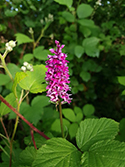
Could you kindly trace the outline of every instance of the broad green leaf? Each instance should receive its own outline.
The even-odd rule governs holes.
[[[10,80],[9,76],[4,74],[0,74],[0,85],[6,85]]]
[[[18,83],[26,77],[28,75],[24,72],[17,72],[15,77],[14,80],[12,88],[12,90],[16,98],[17,98],[16,88]]]
[[[78,23],[83,26],[90,28],[94,28],[95,27],[94,22],[94,21],[87,19],[82,19],[78,20]]]
[[[85,71],[81,71],[80,76],[81,77],[83,81],[88,82],[91,78],[91,77],[90,73]]]
[[[125,165],[125,143],[122,143],[118,141],[109,140],[107,141],[100,141],[91,146],[89,150],[88,151],[83,153],[81,161],[82,163],[82,167],[124,167]]]
[[[37,151],[33,146],[31,147],[26,147],[26,149],[21,152],[19,158],[19,165],[24,165],[31,166],[33,161],[34,161],[34,160],[36,156]]]
[[[76,135],[76,133],[78,129],[78,124],[76,123],[72,123],[69,127],[69,134],[71,139],[75,137]]]
[[[87,38],[83,40],[83,46],[87,55],[93,57],[99,57],[99,53],[100,51],[97,47],[98,42],[99,44],[100,39],[96,37],[89,37],[91,38]]]
[[[73,110],[69,108],[64,108],[66,109],[62,109],[62,112],[65,118],[67,118],[69,121],[74,122],[76,121],[76,117]]]
[[[120,76],[119,78],[118,76],[118,81],[120,84],[125,86],[125,76]]]
[[[19,67],[16,65],[12,63],[8,63],[7,66],[7,67],[12,75],[13,79],[15,77],[16,73],[21,71]]]
[[[87,36],[91,35],[91,30],[87,27],[81,25],[80,28],[80,30],[84,36],[85,37],[89,37]]]
[[[121,45],[120,51],[120,55],[123,56],[125,56],[125,45]]]
[[[112,139],[115,137],[118,132],[118,123],[113,120],[105,118],[100,118],[102,119],[86,119],[80,123],[80,128],[78,129],[76,137],[77,145],[81,150],[82,151],[86,151],[95,143],[101,140],[105,140]]]
[[[62,16],[69,22],[74,22],[75,20],[74,14],[73,16],[70,12],[64,11],[63,13],[62,11]]]
[[[27,55],[26,53],[23,57],[23,61],[25,62],[29,62],[33,57],[33,54],[29,53]]]
[[[33,42],[33,39],[30,38],[24,34],[20,33],[16,33],[16,35],[15,33],[16,39],[18,43],[18,45],[25,43],[28,43]]]
[[[73,78],[72,76],[70,80],[72,85],[74,86],[78,86],[79,83],[78,82],[77,78],[73,76]]]
[[[82,108],[80,108],[76,106],[74,107],[74,111],[76,115],[76,122],[80,122],[83,118],[83,113],[81,109]]]
[[[35,49],[34,50],[33,54],[35,58],[39,59],[40,60],[47,60],[48,51],[46,50],[45,50],[43,46],[40,46]]]
[[[39,121],[41,120],[43,112],[44,112],[44,107],[49,105],[50,104],[49,102],[49,98],[45,96],[41,95],[38,96],[37,96],[32,100],[31,105],[32,106],[26,105],[21,105],[20,110],[20,111],[25,118],[30,122],[34,124],[36,126]]]
[[[78,89],[75,85],[75,87],[72,87],[72,93],[74,94],[78,93]]]
[[[88,117],[92,115],[95,111],[95,109],[93,105],[91,104],[86,104],[85,106],[84,104],[83,111],[84,115]]]
[[[75,106],[74,108],[74,112],[77,113],[75,114],[82,113],[82,111],[80,107]]]
[[[82,56],[84,52],[84,48],[82,46],[78,45],[76,45],[75,48],[75,53],[76,57],[81,58],[81,56]]]
[[[34,138],[37,148],[40,148],[46,141],[47,140],[43,137],[39,135],[41,134],[35,133],[34,134]],[[34,146],[33,143],[32,138],[31,140],[31,135],[28,136],[24,138],[24,142],[25,144],[30,146]],[[47,133],[46,135],[49,137]]]
[[[85,18],[91,15],[93,10],[93,9],[90,5],[82,3],[82,4],[79,5],[77,9],[77,14],[79,18]]]
[[[56,2],[62,5],[67,5],[65,6],[71,7],[73,3],[73,0],[67,0],[69,1],[65,0],[53,0]]]
[[[16,99],[13,93],[11,93],[5,97],[5,100],[9,102],[13,107],[16,107],[16,103],[17,105],[16,100]],[[0,106],[0,117],[7,114],[12,110],[3,103],[1,103]]]
[[[121,122],[120,120],[119,128],[119,132],[117,136],[116,135],[116,140],[123,141],[125,142],[125,118],[122,118]]]
[[[62,133],[61,132],[60,119],[56,119],[52,124],[51,126],[51,130],[58,133]],[[67,131],[69,127],[70,123],[69,121],[63,118],[63,127],[64,131]]]
[[[123,90],[122,93],[122,95],[125,95],[125,90]]]
[[[12,10],[6,9],[5,11],[5,15],[8,17],[13,17],[19,12]]]
[[[32,71],[28,71],[26,72],[27,76],[27,77],[20,81],[19,84],[20,87],[26,90],[28,90],[32,93],[39,93],[37,92],[43,93],[41,92],[46,91],[46,84],[42,84],[44,81],[45,83],[45,75],[46,69],[44,65],[35,65],[37,66],[33,66],[34,71],[30,72]]]
[[[41,147],[37,152],[36,158],[34,162],[33,163],[32,167],[65,167],[76,167],[80,166],[80,164],[81,152],[78,151],[76,147],[65,139],[59,138],[53,138],[49,140],[47,140],[46,144]]]

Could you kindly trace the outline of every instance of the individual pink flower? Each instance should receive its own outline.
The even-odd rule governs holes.
[[[59,101],[59,99],[63,99],[62,104],[65,102],[71,103],[72,98],[70,98],[70,94],[67,93],[70,89],[68,84],[70,83],[69,78],[69,72],[67,64],[69,62],[66,59],[67,55],[64,53],[62,53],[62,48],[66,45],[60,45],[59,41],[55,40],[55,41],[57,48],[56,50],[52,49],[50,49],[50,52],[55,54],[53,55],[48,55],[48,59],[49,58],[46,62],[47,72],[46,71],[46,76],[45,78],[48,84],[47,88],[46,86],[47,92],[47,96],[50,97],[50,101],[55,102],[57,105]]]

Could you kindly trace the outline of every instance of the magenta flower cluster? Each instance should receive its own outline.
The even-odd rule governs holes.
[[[66,59],[67,55],[64,53],[62,53],[62,48],[66,45],[60,45],[59,41],[55,40],[55,41],[57,48],[56,50],[52,49],[49,51],[55,55],[48,55],[48,59],[49,58],[46,62],[46,64],[47,70],[45,79],[46,79],[48,86],[46,87],[47,91],[47,96],[50,97],[50,101],[54,102],[54,103],[58,104],[59,100],[59,99],[63,99],[61,103],[67,102],[70,103],[71,101],[70,94],[67,93],[70,89],[68,84],[70,83],[69,78],[69,72],[67,64],[69,62]]]

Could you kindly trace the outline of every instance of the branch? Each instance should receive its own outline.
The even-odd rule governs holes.
[[[0,100],[7,106],[15,113],[17,114],[15,115],[18,115],[24,122],[28,124],[31,128],[32,129],[36,132],[38,133],[46,139],[49,140],[47,139],[51,139],[49,137],[44,134],[44,133],[40,131],[35,127],[27,120],[24,118],[26,117],[24,117],[13,107],[0,95]]]

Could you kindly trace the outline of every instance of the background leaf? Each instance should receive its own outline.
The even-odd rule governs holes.
[[[15,109],[17,104],[16,102],[16,99],[13,93],[8,94],[5,98],[5,100],[9,102]],[[3,103],[1,103],[0,106],[0,117],[7,114],[12,110]]]
[[[0,74],[0,85],[4,85],[8,83],[10,80],[9,76],[4,74]]]
[[[29,43],[34,41],[26,35],[21,33],[17,33],[16,34],[15,33],[16,39],[18,43],[18,45],[25,43]]]
[[[75,47],[75,55],[79,58],[83,55],[84,51],[84,48],[82,46],[78,45]]]
[[[69,108],[65,108],[67,109],[62,109],[62,112],[66,119],[67,118],[69,121],[74,122],[76,121],[76,117],[73,110]]]
[[[65,6],[71,7],[73,2],[73,0],[67,0],[69,1],[65,0],[53,0],[56,2],[62,5],[67,5]]]
[[[79,18],[85,18],[91,15],[93,10],[93,9],[90,5],[82,3],[82,4],[79,5],[77,9],[77,14]]]

